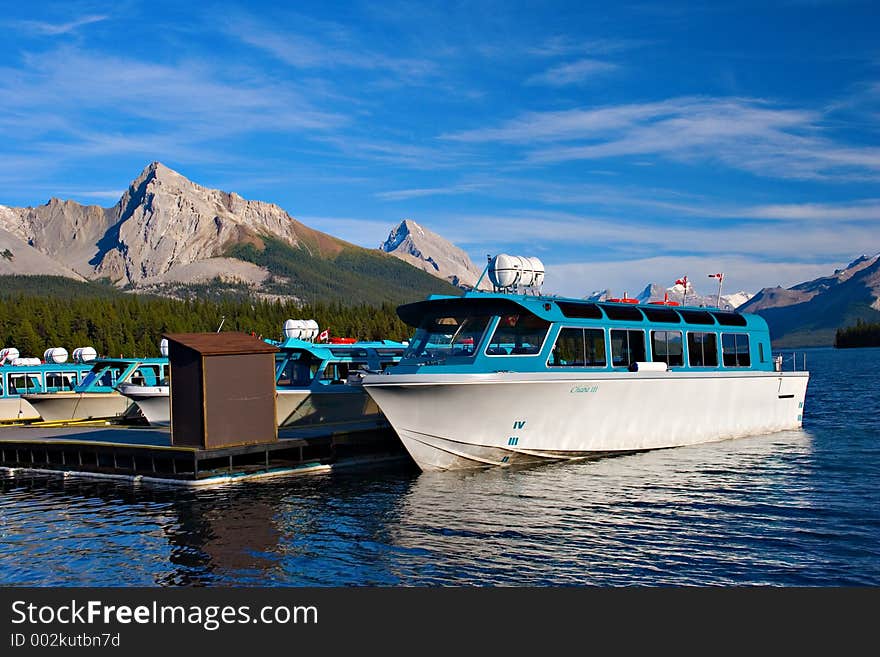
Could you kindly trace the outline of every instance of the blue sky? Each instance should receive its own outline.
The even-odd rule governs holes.
[[[634,294],[648,281],[670,284],[686,273],[704,293],[714,289],[706,274],[723,270],[728,291],[791,284],[828,273],[861,254],[880,252],[880,4],[818,1],[701,3],[407,2],[277,3],[79,2],[18,3],[0,2],[0,205],[38,205],[55,196],[109,207],[149,161],[158,160],[198,183],[278,204],[303,223],[364,246],[376,247],[402,218],[413,219],[458,244],[479,264],[488,252],[536,255],[546,262],[548,291],[578,296],[603,288]]]

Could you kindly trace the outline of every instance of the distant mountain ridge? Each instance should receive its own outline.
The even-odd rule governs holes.
[[[863,255],[845,267],[837,270],[831,275],[804,282],[786,289],[779,287],[763,289],[741,307],[740,311],[760,314],[768,322],[774,344],[778,346],[816,346],[833,344],[836,329],[853,325],[859,320],[870,322],[880,322],[880,254],[872,256]]]
[[[696,292],[692,282],[688,279],[687,286],[687,292],[685,296],[685,287],[679,283],[669,287],[664,287],[656,283],[649,283],[635,298],[641,303],[669,300],[680,304],[684,303],[688,305],[714,307],[718,305],[723,309],[735,310],[750,299],[752,295],[744,291],[735,292],[721,295],[720,304],[715,303],[719,300],[717,295],[701,295]],[[593,292],[585,298],[592,301],[604,301],[610,298],[623,297],[623,293],[613,295],[610,289]]]
[[[439,235],[423,227],[411,219],[404,219],[400,224],[392,229],[388,237],[379,249],[458,287],[473,289],[483,270],[476,266],[464,251]],[[480,285],[480,289],[490,289],[490,284],[487,280]]]
[[[147,166],[133,181],[115,206],[106,209],[53,198],[44,206],[21,208],[0,207],[0,245],[11,252],[15,262],[0,258],[0,274],[51,274],[83,279],[106,278],[119,287],[139,291],[165,291],[192,284],[219,280],[249,284],[256,292],[291,298],[322,296],[351,303],[368,299],[394,301],[415,300],[431,293],[451,293],[455,289],[378,251],[359,247],[301,224],[276,204],[247,200],[235,193],[202,187],[156,161]],[[272,258],[264,253],[271,241]]]

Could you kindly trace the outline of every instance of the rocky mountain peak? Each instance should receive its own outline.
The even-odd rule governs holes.
[[[459,287],[473,288],[482,272],[471,260],[465,252],[441,236],[425,228],[411,219],[405,219],[390,231],[388,237],[379,248],[383,251],[401,259],[433,275],[446,280]],[[483,282],[480,287],[488,289],[488,282]]]

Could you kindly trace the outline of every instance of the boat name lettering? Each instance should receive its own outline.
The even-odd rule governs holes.
[[[598,385],[586,386],[579,385],[575,385],[570,389],[570,393],[594,393],[598,391]]]

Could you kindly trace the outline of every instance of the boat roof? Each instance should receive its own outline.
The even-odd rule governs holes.
[[[432,295],[426,300],[399,306],[397,312],[402,321],[416,328],[427,313],[434,315],[447,311],[452,314],[471,313],[498,315],[510,314],[526,310],[541,318],[551,322],[562,322],[574,319],[613,324],[617,322],[637,323],[642,322],[707,326],[716,325],[767,330],[766,320],[757,315],[724,310],[714,307],[676,305],[663,302],[633,303],[634,300],[618,301],[593,301],[581,299],[551,296],[512,294],[493,292],[469,292],[461,296]]]
[[[405,349],[407,345],[400,342],[390,340],[370,341],[361,341],[349,343],[317,343],[295,338],[287,338],[282,341],[269,341],[282,351],[301,350],[309,351],[319,357],[326,358],[332,355],[337,356],[350,351],[353,355],[366,349]]]

